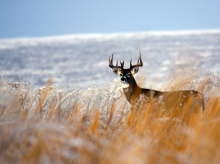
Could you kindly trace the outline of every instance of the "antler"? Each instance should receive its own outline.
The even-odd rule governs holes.
[[[136,65],[132,65],[132,58],[130,61],[130,69],[134,69],[132,68],[137,67],[141,66],[142,68],[143,64],[141,57],[141,53],[139,49],[139,54],[137,64]]]
[[[114,53],[113,52],[112,57],[111,59],[109,55],[109,67],[112,68],[120,68],[122,70],[124,65],[124,61],[122,62],[120,61],[121,66],[118,66],[118,61],[117,59],[116,66],[113,65],[113,57]]]

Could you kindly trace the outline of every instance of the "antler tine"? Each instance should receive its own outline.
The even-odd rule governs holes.
[[[118,61],[116,62],[116,66],[113,65],[113,57],[114,53],[113,53],[111,58],[109,55],[109,67],[112,68],[120,68],[122,67],[118,66]]]
[[[139,54],[137,64],[136,65],[132,65],[132,60],[131,58],[130,65],[130,69],[134,69],[132,68],[137,67],[141,66],[142,67],[143,66],[143,62],[142,62],[140,50],[139,49]]]
[[[139,54],[138,61],[140,65],[141,63],[141,68],[143,65],[143,63],[141,57],[141,53],[139,49]]]
[[[109,55],[109,67],[112,68],[113,68],[113,54],[115,53],[113,53],[111,58]]]
[[[138,65],[139,63],[142,68],[143,64],[141,57],[141,53],[139,49],[138,63]]]
[[[123,69],[124,65],[124,61],[123,59],[122,63],[120,59],[121,69]]]
[[[138,52],[139,50],[139,55],[141,58],[141,53],[139,49]]]

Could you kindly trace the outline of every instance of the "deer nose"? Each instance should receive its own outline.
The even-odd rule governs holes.
[[[125,81],[125,78],[123,77],[122,76],[121,81]]]

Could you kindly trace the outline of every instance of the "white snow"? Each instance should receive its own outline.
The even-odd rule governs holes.
[[[144,75],[152,83],[162,82],[170,73],[169,71],[172,70],[180,75],[186,75],[185,68],[189,71],[199,71],[201,77],[214,72],[219,76],[220,50],[220,30],[207,30],[201,31],[174,31],[127,33],[105,34],[87,34],[69,35],[38,38],[21,38],[0,40],[0,73],[10,82],[20,81],[21,78],[26,82],[32,83],[36,87],[43,86],[50,77],[56,79],[54,83],[62,88],[78,88],[78,86],[85,88],[96,86],[106,86],[110,82],[117,77],[108,66],[108,57],[115,51],[114,62],[121,59],[125,61],[125,67],[129,67],[130,58],[132,58],[133,64],[137,62],[138,49],[140,49],[144,66],[139,70],[139,74],[145,71]]]

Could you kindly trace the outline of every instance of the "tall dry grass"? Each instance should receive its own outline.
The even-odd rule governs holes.
[[[206,108],[204,112],[188,112],[191,111],[197,111],[190,100],[186,104],[182,109],[169,110],[165,112],[157,106],[153,100],[146,104],[142,101],[137,109],[130,112],[130,108],[123,95],[120,96],[117,90],[110,87],[95,88],[84,90],[62,91],[52,87],[50,80],[45,88],[41,88],[37,90],[32,89],[29,85],[22,84],[8,84],[2,79],[0,87],[0,163],[79,163],[162,163],[219,163],[220,157],[220,101],[216,87],[212,87],[206,99]],[[200,89],[204,91],[208,82],[205,82],[200,85]]]

